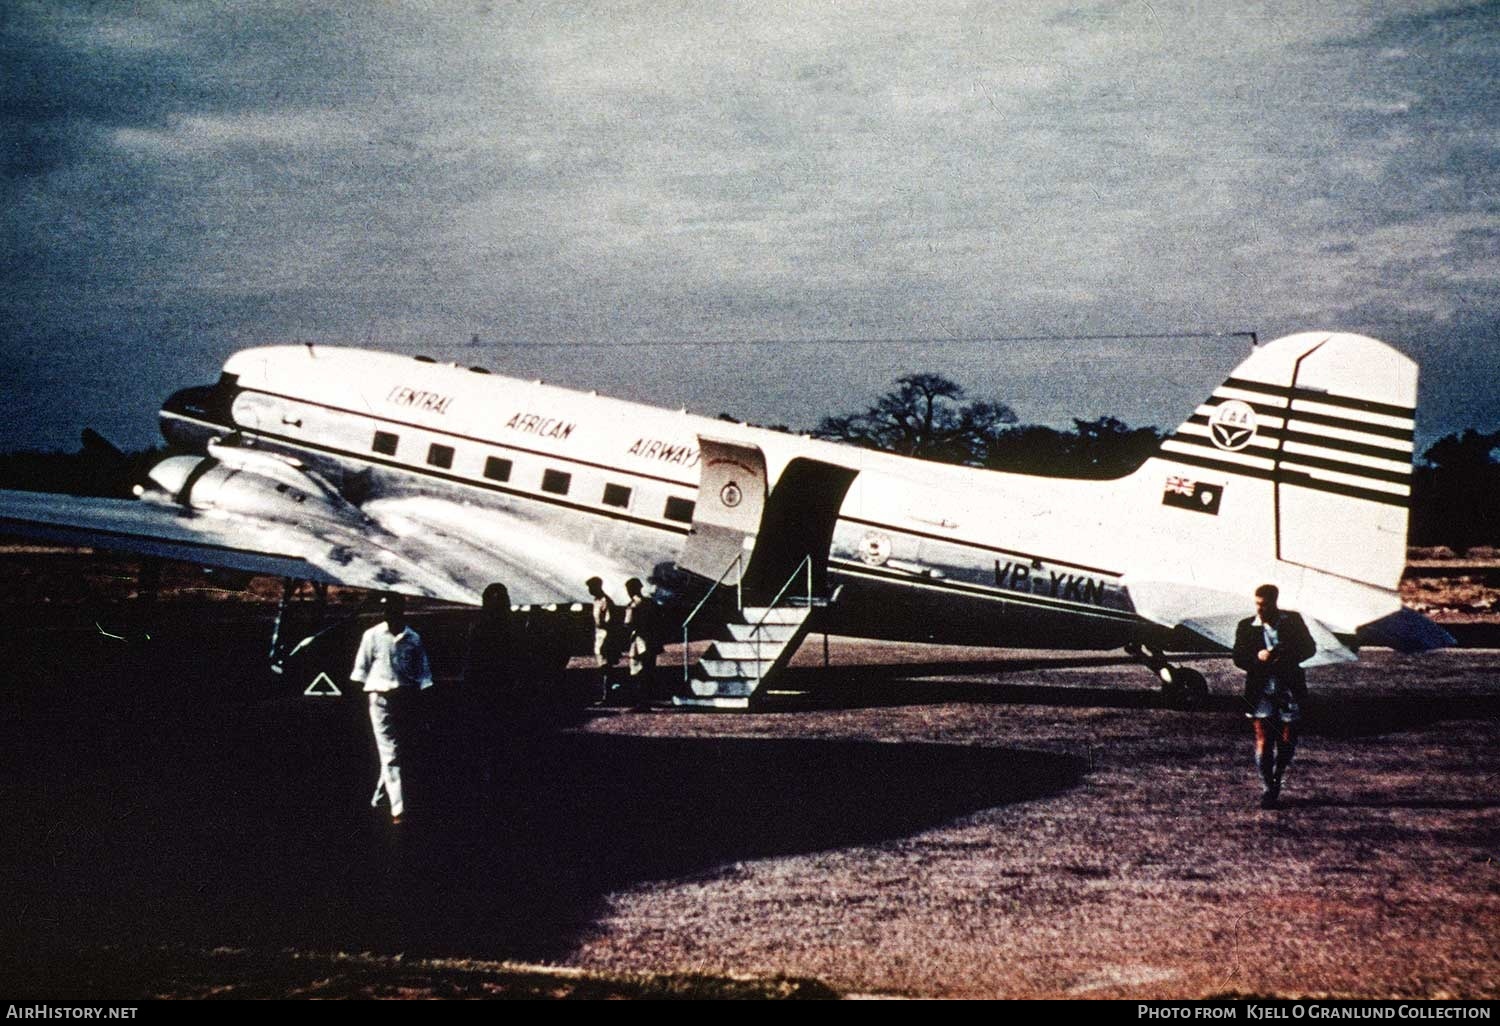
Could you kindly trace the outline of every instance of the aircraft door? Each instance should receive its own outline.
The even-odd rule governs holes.
[[[747,590],[768,601],[805,559],[811,556],[814,594],[825,594],[827,560],[840,508],[858,472],[851,468],[806,458],[794,458],[784,469],[769,497],[761,521],[760,535],[747,574]]]
[[[759,447],[699,436],[700,484],[692,529],[677,562],[680,568],[715,581],[723,574],[725,584],[739,584],[740,574],[730,568],[737,555],[745,555],[741,570],[746,567],[757,542],[768,491],[765,456]]]

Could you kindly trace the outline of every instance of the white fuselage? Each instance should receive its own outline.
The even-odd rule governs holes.
[[[1128,542],[1117,515],[1124,482],[1042,478],[942,465],[390,354],[290,345],[246,350],[230,358],[224,373],[234,384],[229,414],[244,443],[295,456],[358,503],[380,496],[428,494],[462,502],[478,523],[491,511],[587,546],[645,575],[676,560],[692,526],[699,485],[700,435],[760,447],[772,484],[794,458],[808,458],[858,471],[839,509],[828,561],[829,583],[844,588],[830,615],[829,629],[863,636],[1075,647],[1114,647],[1145,630],[1122,586]],[[164,409],[164,428],[173,439],[222,434],[225,427]]]

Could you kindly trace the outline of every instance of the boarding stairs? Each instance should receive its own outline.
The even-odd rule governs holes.
[[[811,557],[805,558],[767,605],[745,605],[742,584],[743,557],[738,557],[683,623],[683,693],[673,697],[673,704],[682,708],[747,709],[766,693],[768,684],[783,670],[816,622],[818,612],[831,604],[832,599],[813,595]],[[688,646],[691,627],[700,616],[722,616],[707,651],[695,662],[690,659]],[[734,589],[733,608],[724,599],[729,587]],[[717,593],[721,601],[717,605],[709,602]],[[732,571],[735,575],[732,585],[725,583]]]

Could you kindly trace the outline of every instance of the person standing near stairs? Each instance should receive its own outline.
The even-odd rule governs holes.
[[[594,651],[601,676],[601,696],[598,704],[605,704],[609,701],[611,690],[611,672],[619,657],[621,647],[618,642],[619,608],[603,589],[601,578],[594,576],[585,581],[586,587],[593,601],[592,616],[595,629]]]
[[[655,699],[655,676],[656,658],[659,651],[655,620],[657,611],[654,603],[643,595],[643,583],[637,578],[631,578],[624,584],[628,599],[624,612],[623,622],[628,635],[627,649],[633,702],[637,710],[648,708]]]

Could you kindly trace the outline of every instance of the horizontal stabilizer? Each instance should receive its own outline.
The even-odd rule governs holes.
[[[1218,647],[1233,650],[1237,625],[1248,615],[1245,598],[1228,592],[1172,582],[1137,582],[1128,584],[1129,594],[1138,614],[1165,627],[1185,629]],[[1318,651],[1301,665],[1306,668],[1355,661],[1357,657],[1337,636],[1318,620],[1307,616],[1306,622]]]
[[[1357,635],[1360,644],[1389,647],[1403,653],[1413,653],[1455,645],[1455,639],[1439,625],[1414,610],[1403,608],[1360,628]]]

